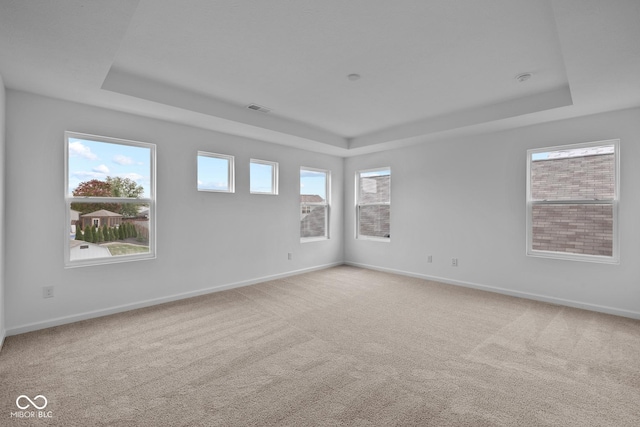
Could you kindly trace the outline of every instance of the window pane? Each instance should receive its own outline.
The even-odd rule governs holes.
[[[361,172],[359,182],[359,204],[376,203],[386,203],[390,202],[390,170],[387,169],[369,172]]]
[[[233,158],[229,156],[216,155],[204,153],[199,153],[197,163],[197,187],[199,191],[210,191],[233,192],[233,184],[231,171]]]
[[[595,147],[588,147],[566,150],[553,151],[542,153],[533,153],[531,161],[531,194],[532,200],[612,200],[615,196],[615,157],[613,144]]]
[[[326,230],[326,218],[327,206],[303,206],[303,209],[301,213],[300,230],[300,234],[302,238],[313,237],[324,237],[327,235]]]
[[[70,261],[105,258],[139,254],[148,254],[150,250],[149,242],[150,222],[150,214],[149,203],[125,203],[121,204],[105,203],[71,203],[70,245]]]
[[[275,184],[274,179],[277,169],[277,164],[264,162],[250,161],[250,193],[277,194],[276,184]]]
[[[74,196],[150,198],[151,148],[108,142],[96,141],[77,137],[68,137],[68,194]]]
[[[327,195],[327,173],[322,171],[317,171],[301,169],[300,186],[301,197],[303,202],[325,202]]]
[[[390,205],[366,205],[364,206],[359,206],[359,222],[358,220],[359,227],[358,234],[361,236],[368,236],[386,238],[390,237]]]
[[[534,205],[532,215],[532,249],[535,250],[606,256],[613,256],[613,207],[609,205],[592,204],[580,205],[573,204],[561,205],[546,205]]]

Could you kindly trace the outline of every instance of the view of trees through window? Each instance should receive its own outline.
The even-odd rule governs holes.
[[[111,262],[113,257],[151,255],[152,251],[150,243],[153,237],[151,232],[152,210],[153,145],[119,140],[68,133],[67,138],[67,200],[69,228],[68,262],[104,259]]]

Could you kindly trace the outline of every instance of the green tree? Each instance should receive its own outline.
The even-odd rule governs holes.
[[[123,240],[125,239],[124,226],[125,225],[121,224],[118,229],[119,240]]]
[[[106,182],[110,188],[110,195],[113,197],[132,198],[136,199],[142,197],[145,188],[129,178],[115,177],[107,177]],[[119,213],[126,217],[133,217],[137,216],[140,204],[130,203],[124,203],[121,207]]]
[[[96,243],[101,243],[105,241],[102,227],[98,227],[97,229],[96,238]]]
[[[98,243],[98,231],[96,226],[93,226],[92,229],[92,243]]]
[[[87,242],[92,242],[93,240],[93,236],[92,227],[88,226],[89,227],[85,227],[84,232],[84,240]]]
[[[75,240],[79,240],[80,241],[84,240],[82,229],[81,228],[79,223],[78,225],[77,223],[76,228]]]
[[[73,197],[108,197],[112,196],[111,183],[94,179],[89,181],[81,182],[72,192]],[[115,203],[88,203],[80,202],[80,203],[71,203],[71,209],[79,211],[81,215],[97,211],[102,209],[118,213],[119,213],[123,205]]]

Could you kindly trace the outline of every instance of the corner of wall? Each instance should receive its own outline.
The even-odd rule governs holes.
[[[4,197],[5,173],[6,169],[4,164],[5,162],[6,121],[5,123],[6,111],[6,94],[3,80],[0,74],[0,171],[1,169],[0,178],[0,350],[1,352],[6,334],[5,317],[5,282],[4,255],[5,239],[4,214],[5,208]]]

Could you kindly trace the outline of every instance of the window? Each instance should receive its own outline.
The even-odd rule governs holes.
[[[307,168],[301,168],[300,173],[300,233],[302,241],[329,239],[329,217],[330,175],[329,171]]]
[[[527,255],[577,260],[614,263],[618,262],[617,215],[619,191],[619,140],[613,140],[541,149],[528,150],[527,185]]]
[[[147,143],[97,136],[65,132],[65,192],[66,212],[65,243],[65,266],[71,267],[155,258],[155,145]]]
[[[388,240],[390,239],[390,167],[356,172],[356,186],[357,208],[356,221],[357,238]]]
[[[232,156],[198,151],[197,162],[197,191],[221,192],[234,193],[234,157]]]
[[[278,195],[278,163],[260,160],[252,159],[250,161],[250,194],[261,194]]]

